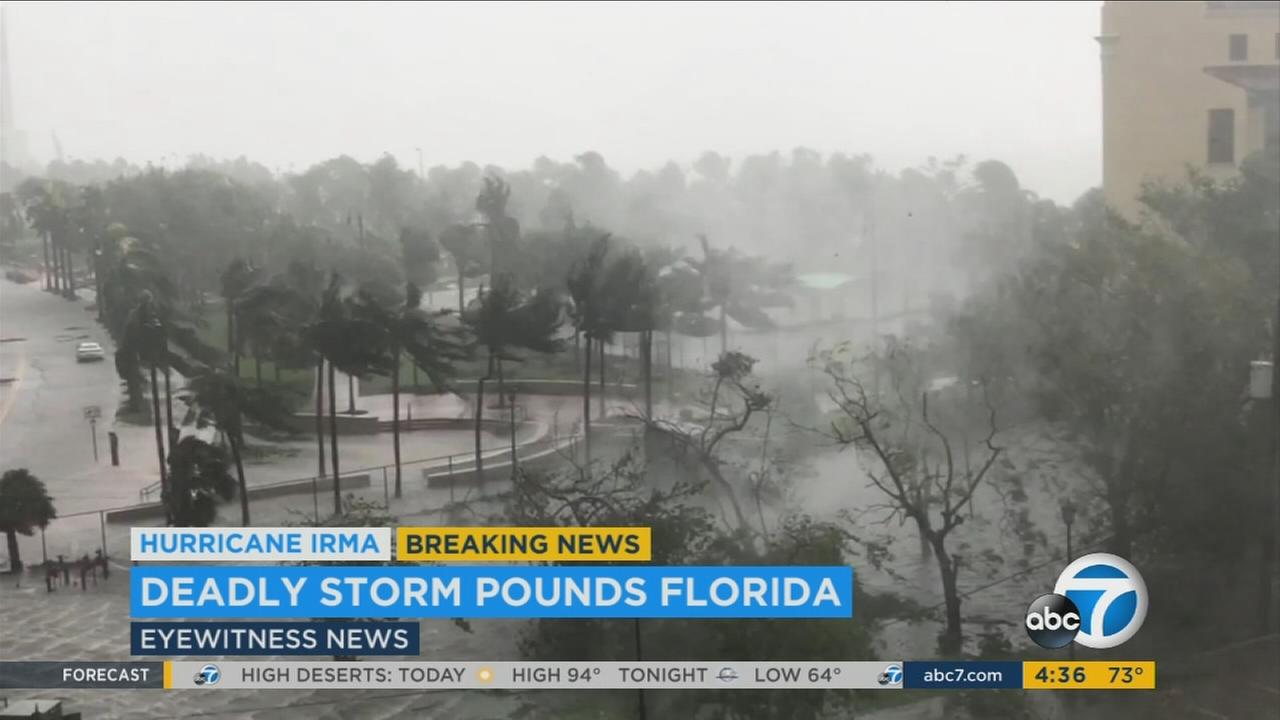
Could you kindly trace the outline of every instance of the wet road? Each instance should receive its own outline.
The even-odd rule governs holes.
[[[0,280],[0,378],[7,379],[0,386],[0,469],[25,467],[45,482],[61,514],[111,505],[136,494],[136,489],[121,487],[123,468],[110,468],[106,433],[112,426],[120,391],[111,355],[114,349],[104,329],[96,323],[86,300],[69,301],[41,290],[38,283],[22,285]],[[98,341],[107,351],[106,361],[77,364],[74,349],[77,342]],[[86,406],[99,406],[102,416],[97,422],[99,461],[94,462],[89,422],[83,417]]]

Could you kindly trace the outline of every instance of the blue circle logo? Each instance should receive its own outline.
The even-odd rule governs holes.
[[[1132,564],[1120,557],[1105,553],[1094,553],[1076,559],[1060,574],[1053,593],[1067,597],[1078,609],[1080,626],[1074,641],[1085,647],[1103,649],[1115,647],[1129,640],[1140,628],[1144,621],[1148,606],[1148,592],[1141,575]]]
[[[879,685],[883,686],[898,685],[902,683],[902,667],[897,664],[893,664],[886,667],[884,671],[879,676],[877,680]]]
[[[199,686],[210,686],[218,683],[221,675],[219,667],[215,664],[205,664],[194,677],[195,684]]]

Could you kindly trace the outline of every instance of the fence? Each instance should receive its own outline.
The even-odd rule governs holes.
[[[158,500],[159,482],[139,490],[139,504],[79,511],[61,515],[31,538],[20,538],[21,552],[30,572],[40,568],[37,558],[47,567],[52,560],[66,559],[69,563],[98,552],[107,558],[112,525],[163,517],[164,507]],[[425,496],[428,492],[448,490],[448,497],[440,497],[440,508],[424,508],[421,512],[443,512],[456,505],[456,489],[484,487],[476,472],[474,450],[401,462],[402,484],[406,495]],[[483,450],[484,482],[499,479],[532,462],[545,462],[567,447],[571,452],[575,445],[574,438],[557,438],[552,435],[511,447]],[[313,517],[321,518],[321,494],[333,491],[332,476],[311,476],[251,485],[247,494],[252,499],[311,495]],[[340,487],[343,495],[363,495],[381,485],[382,504],[391,509],[394,490],[394,463],[340,471]],[[225,512],[234,512],[235,504],[227,504]]]

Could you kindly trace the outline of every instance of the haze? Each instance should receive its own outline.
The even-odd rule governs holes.
[[[15,115],[39,162],[53,158],[55,133],[67,158],[116,158],[175,166],[194,153],[227,158],[243,155],[286,173],[344,152],[367,162],[387,152],[414,168],[420,146],[426,166],[472,161],[517,169],[544,155],[563,161],[591,149],[625,172],[693,159],[707,149],[733,157],[803,146],[825,152],[868,153],[890,170],[921,164],[930,155],[1002,159],[1015,169],[1025,186],[1065,204],[1100,180],[1097,2],[1048,4],[943,3],[817,4],[305,4],[7,3]]]

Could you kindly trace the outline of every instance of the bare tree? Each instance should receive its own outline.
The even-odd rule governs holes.
[[[942,582],[946,614],[942,648],[947,651],[959,650],[961,639],[961,599],[957,584],[963,558],[947,549],[948,537],[973,513],[971,500],[1003,451],[993,443],[996,433],[994,406],[986,402],[988,432],[979,445],[981,461],[967,468],[956,456],[954,433],[945,431],[941,422],[930,414],[930,394],[917,367],[906,357],[908,367],[889,372],[892,384],[891,398],[887,401],[870,394],[855,373],[845,345],[818,354],[817,363],[832,383],[828,395],[839,412],[824,433],[841,445],[856,447],[873,459],[866,477],[889,501],[881,507],[887,513],[884,520],[911,519],[936,560]]]
[[[731,506],[737,526],[745,530],[751,529],[732,482],[724,474],[725,461],[717,450],[723,441],[747,428],[753,417],[768,413],[774,406],[775,398],[750,381],[756,359],[740,352],[732,351],[723,354],[712,366],[714,382],[698,399],[706,410],[706,416],[690,423],[650,417],[643,417],[649,427],[672,439],[677,446],[690,453],[704,473],[721,491]]]

